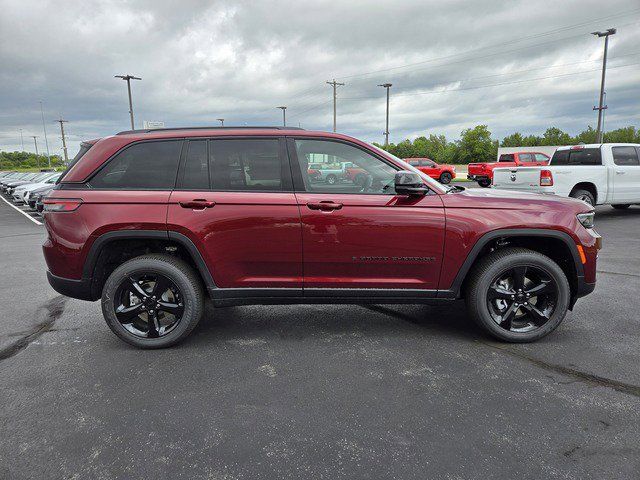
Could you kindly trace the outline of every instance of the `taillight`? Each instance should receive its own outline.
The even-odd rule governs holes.
[[[44,211],[49,212],[70,212],[76,210],[82,203],[82,199],[71,199],[51,198],[43,199],[43,207]]]
[[[540,180],[539,182],[540,186],[553,186],[553,179],[552,172],[549,170],[541,170],[540,173]]]

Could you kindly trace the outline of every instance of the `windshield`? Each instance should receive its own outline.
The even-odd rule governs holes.
[[[405,161],[394,155],[372,144],[368,144],[370,147],[386,156],[391,158],[396,161],[401,163],[403,165],[404,169],[418,174],[420,175],[426,185],[433,190],[437,192],[443,190],[447,192],[452,191],[456,188],[443,185],[434,180],[426,174],[415,168]]]

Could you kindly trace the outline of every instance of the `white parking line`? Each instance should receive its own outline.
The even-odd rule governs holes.
[[[36,220],[19,208],[12,204],[8,201],[1,195],[0,194],[0,198],[8,205],[26,217],[33,222],[38,225],[42,225],[42,223]]]

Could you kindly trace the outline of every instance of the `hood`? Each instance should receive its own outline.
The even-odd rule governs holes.
[[[484,209],[526,210],[561,209],[570,209],[576,213],[585,213],[593,210],[592,206],[578,199],[535,193],[509,190],[487,189],[478,189],[474,188],[455,193],[450,193],[442,196],[445,207],[454,208],[458,207]]]

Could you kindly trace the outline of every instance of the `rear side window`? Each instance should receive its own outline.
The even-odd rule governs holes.
[[[550,164],[555,166],[559,165],[575,165],[579,166],[594,165],[602,165],[600,149],[598,148],[586,148],[582,149],[559,150],[554,153]]]
[[[513,154],[502,154],[499,158],[499,162],[514,162],[515,160],[515,158]]]
[[[105,189],[173,189],[175,184],[177,169],[181,151],[182,141],[156,141],[135,144],[122,151],[117,155],[88,182],[92,188]]]
[[[179,188],[192,190],[209,189],[209,166],[207,150],[207,140],[197,140],[193,141],[189,141],[184,165],[182,169],[182,177]]]
[[[528,153],[521,153],[523,154],[519,154],[519,160],[522,162],[532,162],[533,160],[533,155]]]
[[[537,153],[535,155],[535,160],[539,162],[548,162],[549,159],[546,155]]]
[[[417,160],[410,160],[408,161],[409,165],[414,166],[419,166],[419,161]]]
[[[283,168],[279,152],[279,139],[229,139],[227,140],[210,140],[210,165],[211,185],[213,190],[226,191],[283,191]]]
[[[613,157],[615,164],[621,166],[638,166],[640,162],[639,163],[638,153],[635,147],[629,146],[622,146],[620,147],[612,147]]]

